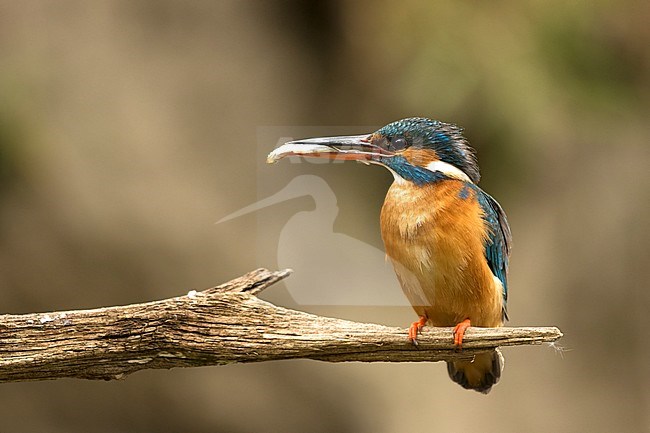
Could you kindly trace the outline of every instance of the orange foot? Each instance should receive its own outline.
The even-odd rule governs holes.
[[[415,345],[418,346],[417,340],[417,336],[427,322],[427,317],[423,316],[420,316],[418,321],[412,323],[409,328],[408,339],[410,341]]]
[[[471,325],[470,319],[468,318],[457,324],[454,328],[453,332],[454,340],[454,344],[458,350],[462,350],[462,344],[465,332]]]

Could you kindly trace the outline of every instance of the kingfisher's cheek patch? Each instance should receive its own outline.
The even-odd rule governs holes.
[[[413,147],[409,147],[400,154],[412,165],[422,167],[426,167],[430,163],[439,159],[435,151],[428,149]]]

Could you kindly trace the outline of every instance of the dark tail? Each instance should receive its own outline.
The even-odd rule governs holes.
[[[485,394],[489,393],[492,387],[499,381],[504,362],[503,356],[499,350],[495,349],[494,351],[486,353],[478,354],[470,361],[453,361],[447,362],[447,367],[450,378],[461,386],[466,389],[471,389]]]

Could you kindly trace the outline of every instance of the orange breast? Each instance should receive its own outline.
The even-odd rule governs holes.
[[[386,252],[392,262],[403,290],[418,315],[426,315],[433,326],[452,326],[469,317],[474,326],[501,326],[502,291],[500,282],[492,274],[485,260],[483,242],[487,235],[481,209],[476,199],[476,192],[459,180],[445,180],[421,186],[406,182],[394,182],[388,192],[381,213],[381,230]]]

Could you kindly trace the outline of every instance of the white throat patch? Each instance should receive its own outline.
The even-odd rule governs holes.
[[[454,166],[450,164],[443,161],[435,160],[426,165],[426,169],[433,172],[439,172],[449,177],[467,182],[473,183],[466,173]]]

